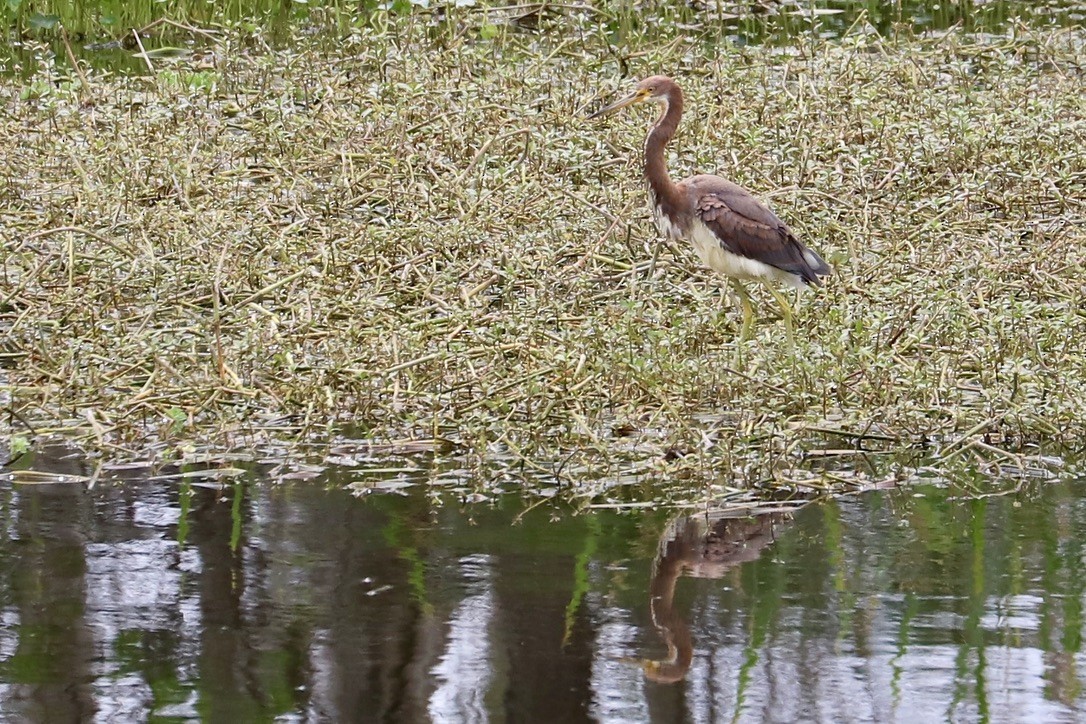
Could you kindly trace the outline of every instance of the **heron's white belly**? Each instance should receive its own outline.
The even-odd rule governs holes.
[[[699,222],[693,223],[689,237],[698,255],[705,265],[723,275],[741,280],[753,280],[767,282],[777,281],[802,289],[804,285],[800,276],[785,271],[759,261],[729,252],[722,247],[719,240],[707,226]]]
[[[699,221],[694,221],[688,233],[684,234],[682,229],[677,225],[672,223],[661,207],[655,204],[655,195],[650,195],[654,220],[660,235],[674,239],[688,238],[692,243],[698,256],[706,266],[719,273],[735,279],[768,282],[776,281],[802,290],[805,286],[800,276],[782,270],[762,262],[729,252],[722,247],[718,238],[707,226]]]

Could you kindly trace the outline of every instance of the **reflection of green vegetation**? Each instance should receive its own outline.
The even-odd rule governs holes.
[[[987,501],[982,499],[973,501],[971,506],[970,527],[970,538],[972,554],[972,585],[969,598],[969,611],[965,623],[966,641],[976,649],[976,664],[973,674],[973,679],[979,717],[983,721],[989,721],[986,678],[986,645],[982,623],[986,608],[987,594],[985,582],[985,555],[986,545]]]
[[[232,500],[231,516],[232,524],[230,542],[230,550],[236,553],[240,542],[243,528],[243,509],[242,505],[244,494],[244,486],[240,482],[232,486],[233,495]]]
[[[1041,548],[1043,572],[1040,584],[1045,591],[1052,591],[1057,589],[1060,583],[1059,579],[1060,559],[1059,552],[1060,542],[1058,529],[1051,525],[1041,525],[1036,532]],[[1045,596],[1041,604],[1039,633],[1046,652],[1052,654],[1055,650],[1055,630],[1059,625],[1056,609],[1059,600]],[[1055,511],[1050,506],[1044,505],[1049,516],[1054,516]]]
[[[819,508],[823,514],[823,523],[825,531],[824,539],[829,561],[833,572],[833,581],[834,589],[838,592],[843,592],[847,590],[846,568],[842,546],[842,533],[839,508],[833,499],[827,501]]]
[[[718,615],[723,625],[691,630],[698,651],[714,651],[696,659],[701,672],[722,663],[736,680],[736,714],[751,714],[752,700],[766,689],[763,679],[793,670],[772,661],[771,648],[797,645],[802,657],[839,643],[838,656],[869,663],[876,672],[888,654],[892,713],[905,717],[915,695],[916,669],[956,654],[953,670],[940,673],[938,703],[947,718],[998,718],[1000,687],[995,668],[1020,659],[1017,655],[987,657],[989,645],[1043,650],[1044,686],[1029,693],[1073,707],[1083,692],[1075,657],[1082,647],[1086,508],[1074,483],[1055,483],[1020,495],[971,501],[952,498],[957,491],[925,486],[814,506],[802,511],[762,558],[729,571],[727,580],[697,579],[681,586],[681,608],[692,625]],[[519,684],[516,661],[508,661],[509,626],[539,627],[550,634],[561,620],[567,643],[573,628],[596,618],[584,612],[599,599],[593,588],[605,590],[610,605],[646,612],[649,567],[666,513],[560,515],[541,505],[510,527],[519,498],[461,511],[452,506],[431,508],[426,497],[386,496],[347,503],[367,507],[352,532],[358,552],[391,563],[383,569],[406,579],[412,598],[426,614],[445,613],[443,595],[463,595],[463,586],[442,586],[440,557],[477,553],[492,557],[498,614],[540,601],[535,595],[548,590],[547,618],[493,616],[495,672],[485,705],[492,712],[507,703],[501,698]],[[124,629],[115,637],[104,677],[140,674],[150,687],[149,716],[193,699],[198,686],[200,714],[220,720],[269,720],[288,712],[304,711],[311,635],[307,621],[297,622],[297,597],[258,594],[263,565],[289,567],[295,559],[277,555],[232,560],[251,587],[228,616],[206,624],[235,630],[192,630],[182,621],[171,631]],[[5,682],[55,684],[87,645],[82,633],[97,622],[83,623],[82,595],[103,587],[70,585],[84,570],[81,546],[51,547],[39,566],[33,554],[56,541],[25,539],[21,551],[33,565],[11,565],[11,553],[0,550],[5,585],[21,600],[2,602],[21,613],[18,651],[0,666]],[[356,607],[402,606],[408,595],[398,581],[393,593],[359,601],[334,600],[318,616],[353,623]],[[243,511],[262,490],[232,485],[230,546],[235,552],[242,544]],[[432,643],[419,643],[413,602],[404,629],[381,630],[381,643],[402,635],[401,662]],[[185,658],[191,639],[206,636],[203,681],[186,678]],[[17,513],[29,520],[39,513],[29,492],[20,510],[12,512],[7,491],[0,491],[0,508],[9,524],[0,535],[13,536]],[[178,543],[192,542],[189,483],[179,486]],[[856,602],[883,606],[879,639],[866,649],[863,610]],[[283,536],[329,556],[325,539],[292,528]],[[746,634],[741,655],[712,632],[730,637],[739,621]],[[225,509],[215,507],[214,549],[222,554]],[[1040,629],[1016,622],[1032,608],[1039,616]],[[689,601],[708,592],[721,602],[717,608]],[[632,561],[621,574],[611,574],[607,562]],[[300,508],[305,505],[304,486],[289,488]],[[579,635],[564,655],[582,653]],[[290,619],[285,635],[267,629]],[[211,613],[223,600],[206,599]],[[328,517],[312,517],[317,531]],[[201,595],[223,595],[224,586]]]
[[[1079,701],[1083,691],[1083,683],[1077,672],[1077,656],[1082,648],[1083,602],[1086,595],[1086,572],[1083,565],[1084,548],[1081,533],[1083,520],[1078,516],[1074,498],[1064,495],[1051,510],[1046,536],[1046,580],[1052,580],[1064,594],[1053,597],[1047,608],[1049,613],[1042,621],[1042,635],[1046,651],[1055,651],[1048,663],[1046,695],[1068,704]],[[1058,605],[1062,611],[1062,633],[1059,637],[1059,647],[1054,646],[1052,627],[1061,617],[1055,613]]]
[[[406,519],[398,515],[392,515],[382,530],[382,535],[387,545],[396,551],[397,555],[408,565],[407,581],[413,597],[423,614],[428,616],[433,614],[433,607],[428,598],[426,580],[426,564],[419,552],[418,548],[409,541],[413,529],[407,525]]]
[[[12,599],[2,602],[20,612],[16,647],[13,653],[0,663],[0,672],[4,681],[32,685],[48,685],[72,674],[71,669],[80,665],[87,633],[84,627],[85,604],[81,582],[86,572],[86,561],[82,546],[55,543],[47,535],[37,539],[30,537],[20,552],[21,559],[9,569],[5,597]],[[29,520],[36,520],[42,513],[37,507],[41,500],[34,496],[33,502],[19,512]]]
[[[35,625],[25,624],[19,627],[19,646],[16,653],[0,664],[0,670],[5,680],[21,684],[42,684],[51,682],[55,677],[57,672],[51,662],[52,658],[51,653],[60,648],[52,645],[53,633],[48,625]]]
[[[855,630],[855,616],[856,592],[848,577],[850,570],[843,545],[843,532],[840,517],[840,509],[837,501],[830,499],[820,506],[822,513],[822,521],[824,528],[824,543],[831,572],[834,590],[837,594],[839,613],[838,619],[839,625],[837,636],[840,641],[858,634]]]
[[[1062,597],[1063,607],[1063,632],[1061,643],[1064,652],[1077,653],[1081,650],[1082,640],[1083,602],[1086,595],[1086,576],[1083,570],[1083,546],[1081,537],[1069,532],[1064,542],[1064,551],[1062,558],[1067,569],[1064,580],[1068,589],[1067,594]]]
[[[1067,493],[1051,483],[1041,496],[1035,492],[1013,497],[964,501],[950,499],[950,491],[938,488],[921,488],[921,497],[898,498],[903,516],[912,524],[906,541],[881,543],[886,549],[900,548],[893,568],[907,597],[899,632],[899,652],[910,639],[909,622],[919,613],[941,613],[947,609],[947,595],[960,601],[961,636],[955,639],[958,650],[954,662],[954,679],[947,717],[956,717],[963,702],[973,702],[982,721],[991,716],[987,646],[992,639],[1006,646],[1035,646],[1046,651],[1046,693],[1061,702],[1077,701],[1083,686],[1074,672],[1075,654],[1081,649],[1082,603],[1086,590],[1082,567],[1083,544],[1066,521],[1071,505],[1059,499]],[[1023,595],[1038,595],[1036,633],[1017,624]],[[991,630],[992,620],[1008,620],[1000,629]],[[930,628],[913,635],[932,636]],[[895,691],[901,690],[895,678]]]
[[[178,503],[179,513],[177,529],[177,540],[179,547],[183,548],[189,532],[189,515],[191,508],[192,493],[191,482],[187,479],[183,479],[178,490]]]
[[[114,656],[118,665],[112,677],[118,678],[131,673],[140,674],[151,690],[151,696],[149,721],[168,721],[172,718],[156,717],[155,712],[165,707],[183,703],[191,697],[193,689],[191,684],[181,680],[178,674],[177,649],[179,633],[160,630],[127,629],[119,632],[113,642]]]
[[[300,682],[294,680],[297,676],[297,672],[304,667],[303,657],[306,651],[305,646],[300,646],[295,642],[284,642],[287,644],[276,650],[265,650],[260,653],[258,665],[265,716],[269,720],[295,710],[299,702],[296,688]]]
[[[891,688],[894,707],[901,703],[901,682],[902,670],[901,661],[909,651],[909,630],[918,608],[916,596],[911,593],[905,593],[904,604],[898,629],[895,654],[890,662],[892,671]]]
[[[786,571],[783,566],[775,564],[763,557],[743,567],[742,574],[745,589],[750,593],[749,627],[751,632],[744,648],[744,656],[738,674],[736,707],[733,716],[733,721],[738,721],[742,711],[747,690],[749,686],[754,668],[759,658],[759,651],[764,646],[778,616],[782,603],[787,581]]]
[[[569,641],[577,612],[590,584],[588,573],[591,562],[596,552],[597,543],[600,532],[600,522],[598,516],[590,516],[585,519],[586,523],[586,531],[582,550],[576,557],[574,567],[574,582],[571,597],[565,613],[563,640],[563,646]]]
[[[914,500],[908,511],[909,521],[921,546],[916,549],[921,555],[915,560],[926,568],[933,566],[941,566],[949,564],[960,549],[962,528],[957,506],[947,505],[944,495],[927,495]],[[939,582],[942,577],[926,575],[915,580],[919,585],[917,590],[921,592],[927,590],[928,582]]]
[[[261,700],[254,696],[239,695],[235,692],[222,689],[222,682],[212,681],[203,676],[198,683],[199,696],[196,707],[201,722],[273,722],[273,717],[265,711]]]

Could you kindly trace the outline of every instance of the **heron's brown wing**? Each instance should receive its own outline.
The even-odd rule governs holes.
[[[717,177],[699,176],[688,181],[688,190],[694,198],[697,217],[716,235],[725,250],[758,261],[799,276],[808,283],[819,284],[818,276],[828,274],[830,269],[819,256],[805,247],[794,235],[783,221],[766,206],[743,188]]]

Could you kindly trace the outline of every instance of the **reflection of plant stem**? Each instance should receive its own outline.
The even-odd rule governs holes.
[[[980,626],[984,611],[986,598],[984,560],[985,545],[986,501],[982,499],[973,501],[971,518],[973,553],[973,583],[970,614],[967,624],[967,629],[977,648],[977,662],[975,670],[975,680],[978,714],[981,721],[989,721],[990,715],[986,687],[986,653],[985,638]]]
[[[433,606],[428,600],[425,577],[426,565],[420,556],[417,548],[403,542],[406,527],[401,519],[397,517],[391,517],[383,532],[383,536],[389,546],[395,549],[399,558],[408,565],[407,582],[413,598],[419,606],[422,613],[427,616],[431,615],[433,611]]]
[[[191,500],[192,496],[191,483],[187,478],[182,480],[179,490],[179,517],[177,529],[177,540],[179,547],[183,549],[186,541],[189,528],[189,514],[191,507]]]
[[[843,594],[849,590],[845,576],[846,570],[845,559],[842,547],[842,540],[843,536],[840,518],[840,511],[835,500],[831,499],[824,502],[822,506],[826,546],[829,561],[834,573],[833,578],[834,590]]]
[[[588,516],[587,521],[587,532],[582,550],[578,555],[575,561],[574,572],[574,583],[570,601],[567,605],[565,613],[564,633],[562,643],[563,648],[569,641],[571,636],[576,614],[589,587],[588,566],[596,551],[600,527],[599,519],[595,516]]]
[[[230,544],[231,551],[236,553],[240,541],[242,529],[242,505],[244,486],[240,483],[233,485],[233,495],[231,516],[232,520],[232,526]]]
[[[980,627],[985,605],[984,549],[985,542],[984,527],[986,521],[986,501],[982,499],[973,500],[970,522],[970,534],[972,549],[971,571],[972,575],[968,604],[968,613],[963,624],[964,634],[955,662],[955,683],[953,695],[948,706],[947,719],[954,719],[955,709],[965,699],[970,682],[975,690],[979,720],[988,721],[990,716],[988,707],[985,676],[986,663],[983,632]],[[972,682],[967,678],[970,649],[976,647],[977,663],[972,672]]]
[[[433,607],[428,600],[425,578],[426,564],[421,558],[417,549],[413,547],[403,547],[399,553],[401,558],[409,564],[408,582],[413,595],[420,607],[421,612],[426,616],[432,615]]]
[[[1056,526],[1045,525],[1039,527],[1039,535],[1042,546],[1043,567],[1040,588],[1049,594],[1042,597],[1039,614],[1038,636],[1046,654],[1057,654],[1058,650],[1054,638],[1054,630],[1059,624],[1056,608],[1055,597],[1050,594],[1060,590],[1058,573],[1060,568],[1060,535]]]
[[[856,591],[848,584],[847,573],[849,569],[843,547],[843,534],[840,509],[836,500],[831,499],[824,502],[821,508],[823,514],[825,550],[831,567],[834,590],[839,594],[838,613],[839,625],[837,633],[838,640],[845,640],[851,635],[855,635],[856,619],[854,614],[856,610]]]
[[[953,693],[948,705],[946,717],[947,721],[953,721],[956,719],[955,712],[958,706],[965,698],[965,666],[968,659],[969,644],[965,638],[960,645],[958,653],[955,659],[955,668]]]
[[[1063,597],[1063,632],[1060,639],[1061,653],[1054,661],[1056,665],[1053,671],[1052,688],[1058,700],[1072,707],[1080,699],[1082,692],[1082,682],[1076,671],[1077,656],[1082,646],[1083,602],[1086,592],[1086,580],[1082,571],[1083,553],[1081,539],[1069,531],[1064,531],[1065,539],[1062,566],[1067,572],[1065,578],[1068,594]]]
[[[744,648],[744,654],[743,663],[740,668],[738,678],[737,687],[736,704],[732,722],[738,721],[745,701],[745,694],[751,679],[751,673],[758,660],[757,648],[753,640],[753,632],[747,644]],[[755,625],[752,619],[752,630]]]
[[[892,670],[891,685],[893,711],[896,711],[901,701],[901,688],[900,683],[903,670],[899,662],[908,654],[909,630],[911,623],[919,608],[916,596],[911,592],[907,592],[905,596],[904,605],[898,632],[896,652],[889,662]]]
[[[744,648],[745,653],[744,662],[740,670],[737,688],[737,702],[733,721],[737,721],[741,712],[747,688],[750,682],[753,669],[758,660],[758,652],[765,643],[773,623],[776,619],[783,599],[784,577],[781,567],[770,567],[768,570],[771,576],[765,589],[758,587],[752,602],[751,633],[749,644]],[[757,582],[759,567],[755,564],[752,571]]]

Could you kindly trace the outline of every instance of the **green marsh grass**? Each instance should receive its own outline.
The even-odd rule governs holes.
[[[1072,444],[1086,433],[1086,327],[1081,250],[1086,239],[1086,105],[1080,33],[1025,30],[984,38],[956,34],[892,40],[868,33],[786,47],[734,47],[671,27],[661,39],[632,29],[617,46],[608,20],[586,10],[548,17],[529,31],[474,10],[446,20],[379,15],[348,30],[299,35],[285,51],[256,50],[235,33],[189,58],[152,61],[143,75],[64,71],[44,55],[34,77],[1,85],[0,306],[10,431],[19,436],[64,434],[111,458],[176,455],[334,436],[341,429],[373,445],[461,446],[474,461],[498,454],[515,459],[521,476],[579,481],[650,471],[690,487],[721,478],[729,488],[800,485],[819,490],[852,485],[851,473],[798,472],[795,462],[819,447],[894,449],[927,443],[938,457],[1010,460],[1029,444]],[[687,91],[688,112],[671,152],[672,175],[719,172],[758,193],[836,268],[825,288],[803,298],[791,352],[768,293],[752,288],[760,313],[753,340],[737,351],[738,312],[689,248],[656,239],[638,172],[650,109],[595,124],[582,117],[635,76],[673,74]]]

